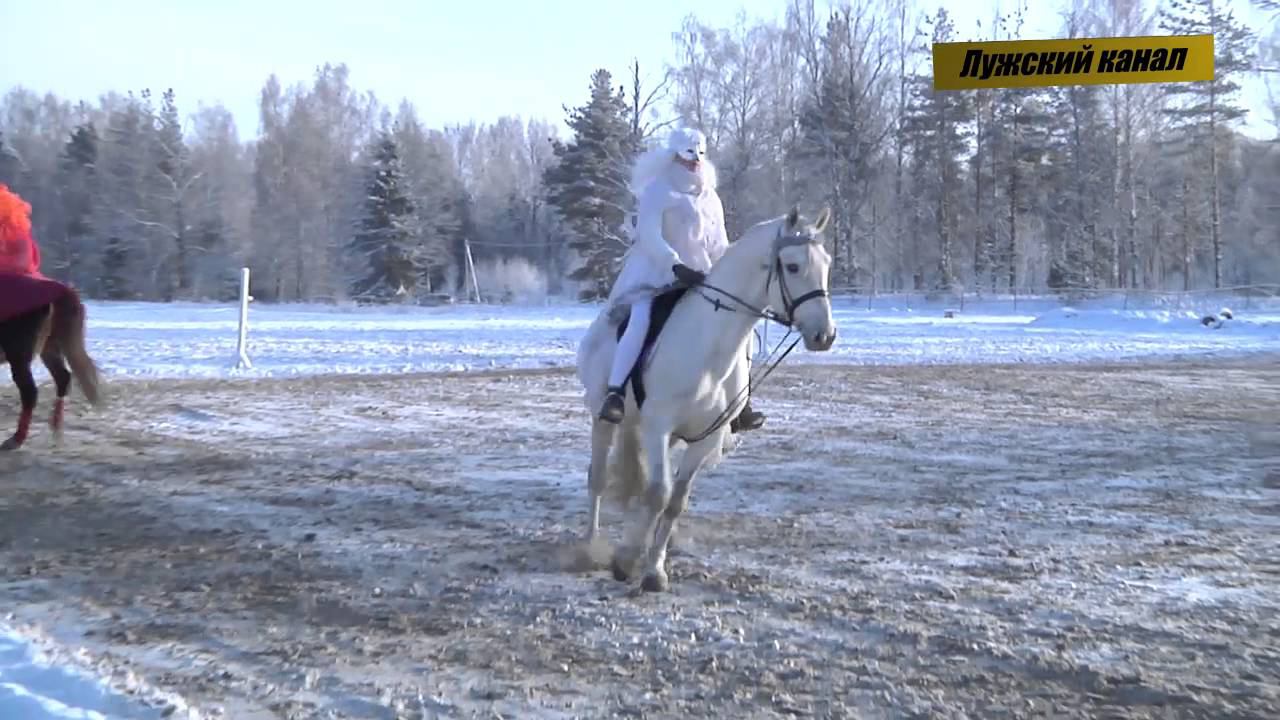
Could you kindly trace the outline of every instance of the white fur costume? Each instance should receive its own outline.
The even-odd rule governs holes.
[[[707,273],[728,247],[722,204],[716,190],[715,168],[706,157],[706,137],[698,130],[682,129],[672,132],[665,146],[653,149],[641,155],[633,167],[631,189],[638,199],[637,222],[634,241],[625,258],[623,267],[610,293],[610,302],[631,303],[631,316],[614,358],[608,385],[619,388],[638,358],[649,323],[649,314],[654,290],[674,281],[672,266],[679,263]],[[699,165],[697,171],[691,171],[676,160],[677,156]]]

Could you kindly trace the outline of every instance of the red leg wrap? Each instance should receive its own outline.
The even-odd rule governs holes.
[[[26,440],[28,436],[32,419],[32,410],[28,409],[24,409],[20,415],[17,431],[13,437],[12,441],[15,447],[23,444]]]

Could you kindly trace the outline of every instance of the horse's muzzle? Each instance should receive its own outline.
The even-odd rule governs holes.
[[[829,350],[834,344],[837,334],[837,330],[833,325],[829,331],[821,331],[812,335],[805,335],[805,345],[807,350],[820,352]]]

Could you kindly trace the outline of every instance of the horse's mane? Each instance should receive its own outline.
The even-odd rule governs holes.
[[[734,252],[734,248],[739,246],[752,247],[759,243],[771,248],[774,239],[787,221],[788,214],[783,214],[762,220],[747,227],[735,242],[731,243],[725,253],[726,256]],[[809,225],[813,221],[801,215],[800,219],[801,225]],[[819,250],[830,258],[824,243],[818,245]]]
[[[639,197],[646,187],[671,164],[673,151],[661,144],[650,148],[638,156],[634,162],[632,168],[630,186],[633,195]],[[699,176],[701,176],[703,189],[716,189],[718,176],[715,166],[709,158],[704,158],[700,164]]]

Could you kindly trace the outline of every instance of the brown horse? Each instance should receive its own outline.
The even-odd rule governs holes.
[[[61,434],[65,402],[73,375],[90,404],[96,406],[100,404],[98,368],[85,350],[85,309],[76,290],[67,287],[54,301],[0,322],[0,364],[7,362],[20,393],[22,408],[16,433],[0,446],[0,451],[20,448],[27,439],[39,392],[32,373],[34,358],[38,354],[55,382],[57,397],[50,424],[56,436]]]

